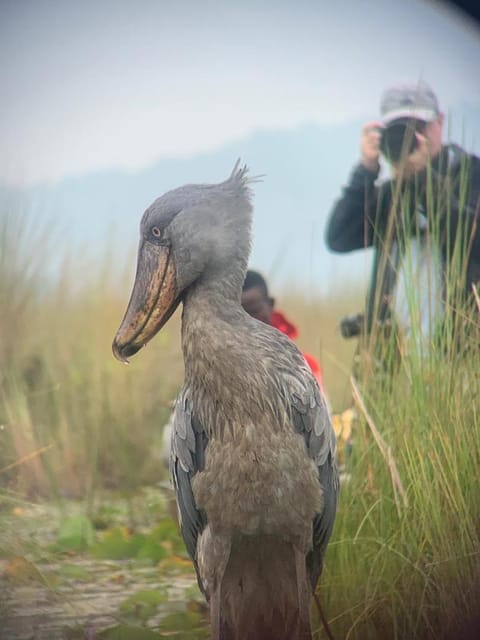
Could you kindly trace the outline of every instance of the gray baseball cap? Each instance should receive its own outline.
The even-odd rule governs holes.
[[[437,97],[429,86],[425,83],[421,81],[415,83],[401,84],[395,85],[387,89],[383,94],[381,100],[380,109],[383,123],[387,125],[396,119],[409,117],[428,122],[435,120],[440,114]]]

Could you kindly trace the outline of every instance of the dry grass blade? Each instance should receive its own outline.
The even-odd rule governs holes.
[[[387,444],[376,427],[374,422],[367,409],[359,389],[353,377],[351,377],[351,385],[355,402],[364,416],[378,446],[388,466],[390,472],[394,494],[395,502],[399,515],[401,511],[401,507],[398,495],[399,493],[405,507],[407,503],[406,493],[401,480],[395,460],[391,451],[391,447]]]
[[[12,463],[0,469],[0,474],[6,472],[39,456],[52,448],[55,445],[52,443],[47,445],[28,454],[23,456],[19,459]]]
[[[479,313],[480,313],[480,295],[478,292],[476,285],[472,283],[472,287],[474,296]]]

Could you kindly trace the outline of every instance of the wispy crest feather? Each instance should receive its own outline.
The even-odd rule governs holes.
[[[249,198],[254,194],[250,186],[251,184],[263,181],[264,174],[255,176],[248,176],[249,169],[246,163],[241,167],[241,159],[238,158],[226,183],[234,189],[241,189],[246,191]]]

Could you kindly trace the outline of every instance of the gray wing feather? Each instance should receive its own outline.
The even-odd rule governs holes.
[[[184,387],[177,399],[173,421],[170,462],[170,469],[176,496],[182,534],[188,552],[194,563],[198,573],[196,561],[197,538],[206,526],[206,518],[204,513],[196,507],[191,482],[196,473],[203,470],[205,462],[205,452],[208,442],[205,431],[193,412],[193,407],[189,397],[188,387]]]
[[[309,571],[312,587],[315,587],[321,573],[323,564],[323,558],[334,524],[338,499],[339,485],[339,480],[336,462],[336,439],[326,402],[313,376],[303,367],[299,367],[296,375],[288,374],[288,387],[290,391],[292,418],[295,431],[303,436],[308,454],[317,464],[319,481],[323,489],[324,503],[322,512],[316,515],[313,522],[312,535],[312,550],[307,557],[307,566]]]
[[[319,389],[318,385],[309,371],[301,368],[298,376],[288,375],[288,385],[291,402],[293,423],[296,431],[304,436],[310,457],[315,460],[317,466],[323,466],[329,457],[335,460],[336,448],[336,440],[325,399]]]

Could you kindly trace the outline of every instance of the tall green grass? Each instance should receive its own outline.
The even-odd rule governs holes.
[[[183,366],[179,353],[175,321],[145,352],[144,356],[126,367],[114,360],[109,346],[124,311],[131,279],[130,273],[113,275],[105,264],[93,272],[87,259],[79,255],[65,259],[60,275],[46,279],[52,249],[26,233],[24,217],[0,214],[0,243],[4,249],[1,254],[0,289],[1,312],[0,317],[0,481],[20,490],[29,496],[93,496],[96,489],[103,487],[131,490],[146,483],[158,481],[164,474],[160,454],[162,429],[181,380]]]
[[[447,233],[447,269],[444,296],[445,315],[441,322],[431,321],[429,337],[422,336],[420,317],[421,298],[435,284],[429,281],[421,292],[409,248],[410,220],[415,221],[412,205],[419,201],[419,194],[395,192],[385,243],[397,238],[406,249],[407,299],[411,322],[411,334],[407,335],[391,321],[387,327],[374,325],[371,335],[362,342],[359,354],[364,365],[356,369],[358,378],[353,385],[359,419],[354,436],[349,479],[342,488],[339,513],[333,541],[330,546],[324,585],[327,607],[339,638],[411,638],[426,639],[479,637],[480,629],[480,474],[480,310],[471,291],[465,295],[466,257],[473,236],[468,213],[463,209],[455,236],[449,236],[450,202],[441,184],[428,175],[426,188],[426,214],[431,223],[425,237],[426,247],[438,246]],[[460,207],[464,208],[466,184],[460,184]]]
[[[480,422],[478,400],[480,389],[478,368],[480,354],[477,349],[461,362],[433,362],[404,361],[387,398],[371,390],[363,395],[370,417],[389,447],[405,492],[395,491],[389,461],[381,453],[362,415],[355,430],[349,480],[342,487],[339,511],[333,540],[328,551],[326,573],[323,587],[328,603],[326,607],[333,618],[338,637],[355,638],[454,638],[477,615],[480,592],[480,559],[479,450]]]

